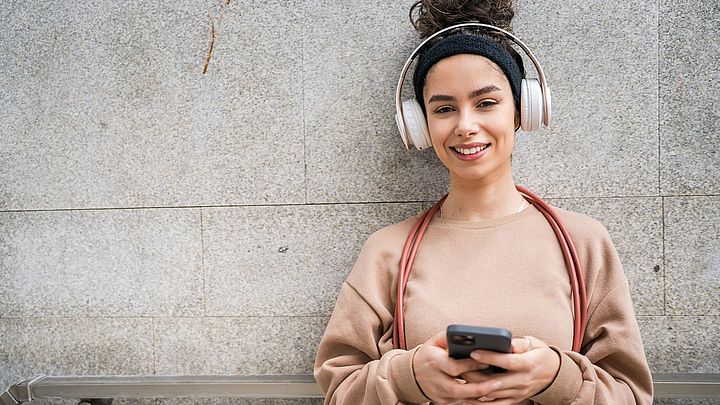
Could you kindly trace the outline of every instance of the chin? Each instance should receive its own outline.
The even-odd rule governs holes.
[[[475,168],[475,170],[466,168],[463,170],[449,170],[450,174],[451,180],[466,182],[472,182],[480,184],[492,183],[500,180],[506,177],[512,178],[512,171],[510,165],[506,168],[496,167],[492,169],[483,169]]]

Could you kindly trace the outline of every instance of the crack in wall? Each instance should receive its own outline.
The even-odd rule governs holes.
[[[208,47],[208,51],[203,65],[203,74],[206,74],[208,70],[210,62],[211,61],[220,26],[224,17],[226,7],[230,5],[231,0],[224,0],[220,10],[219,15],[217,19],[217,25],[212,16],[213,15],[209,15],[210,23],[211,34],[210,43]]]
[[[215,25],[213,21],[212,22],[212,17],[210,17],[211,27],[211,39],[206,58],[203,67],[203,75],[207,72],[214,48],[216,37]]]

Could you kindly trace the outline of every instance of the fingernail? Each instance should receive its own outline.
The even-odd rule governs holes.
[[[490,387],[491,390],[496,390],[502,387],[502,382],[498,381],[495,381]]]
[[[482,356],[481,357],[480,353],[475,352],[471,352],[470,356],[472,356],[470,357],[476,360],[479,360]]]

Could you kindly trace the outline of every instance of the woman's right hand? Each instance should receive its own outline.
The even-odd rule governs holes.
[[[413,357],[413,367],[415,378],[420,388],[427,397],[436,402],[445,404],[460,401],[464,403],[480,403],[477,399],[491,393],[496,388],[490,383],[467,383],[458,377],[463,374],[487,368],[487,365],[478,362],[472,358],[456,360],[448,356],[446,333],[443,331],[434,336],[420,346]]]

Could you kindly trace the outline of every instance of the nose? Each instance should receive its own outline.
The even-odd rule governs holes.
[[[468,137],[477,134],[479,130],[479,125],[477,116],[472,111],[468,111],[464,109],[459,111],[457,125],[456,130],[456,134],[463,137]]]

